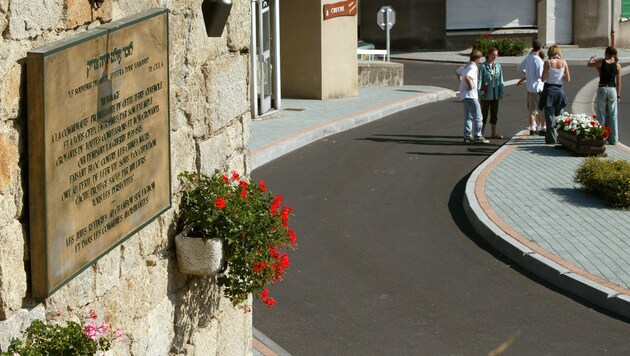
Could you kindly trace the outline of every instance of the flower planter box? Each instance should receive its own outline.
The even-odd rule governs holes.
[[[180,271],[185,274],[209,276],[213,276],[223,271],[225,266],[224,248],[223,250],[224,240],[217,238],[207,239],[187,236],[192,231],[192,227],[188,227],[175,237],[177,261]]]
[[[605,144],[607,139],[603,138],[599,139],[578,136],[571,132],[568,132],[561,129],[557,130],[558,136],[558,142],[571,151],[577,154],[586,155],[596,155],[603,154],[606,149]]]

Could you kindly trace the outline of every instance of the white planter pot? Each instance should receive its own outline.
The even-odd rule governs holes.
[[[197,237],[191,237],[187,236],[191,229],[190,226],[175,237],[176,250],[178,267],[182,273],[187,274],[196,275],[213,276],[220,272],[224,266],[224,251],[223,247],[224,241],[219,238],[206,239]]]

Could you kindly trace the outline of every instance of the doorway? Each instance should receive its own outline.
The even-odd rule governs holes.
[[[251,70],[252,76],[251,91],[252,113],[254,118],[260,117],[268,113],[273,109],[279,110],[281,102],[280,93],[279,16],[279,0],[252,0],[252,35],[251,39],[252,57]]]

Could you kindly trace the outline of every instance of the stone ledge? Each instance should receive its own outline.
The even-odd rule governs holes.
[[[358,63],[358,83],[359,87],[384,87],[393,86],[398,87],[403,86],[404,68],[404,64],[381,61],[368,61],[360,60]]]

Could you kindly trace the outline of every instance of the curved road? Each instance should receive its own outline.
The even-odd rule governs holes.
[[[270,311],[257,301],[253,326],[294,355],[484,355],[506,343],[508,354],[547,355],[630,355],[630,323],[606,314],[579,300],[563,294],[519,269],[485,244],[468,223],[462,205],[464,186],[470,172],[506,140],[493,140],[492,145],[466,145],[462,143],[462,106],[454,99],[407,110],[367,125],[320,140],[254,170],[252,178],[265,180],[270,190],[283,194],[286,202],[294,207],[296,215],[292,221],[298,236],[299,249],[294,253],[284,281],[269,289],[279,304]],[[501,133],[509,137],[526,126],[525,89],[511,85],[501,103],[499,125]],[[406,62],[406,83],[458,88],[453,74],[455,65]],[[593,70],[572,66],[573,82],[566,87],[570,99],[595,74]],[[504,66],[505,79],[518,78],[514,66]],[[620,137],[630,137],[626,126]],[[620,112],[628,112],[625,104],[621,104]]]

